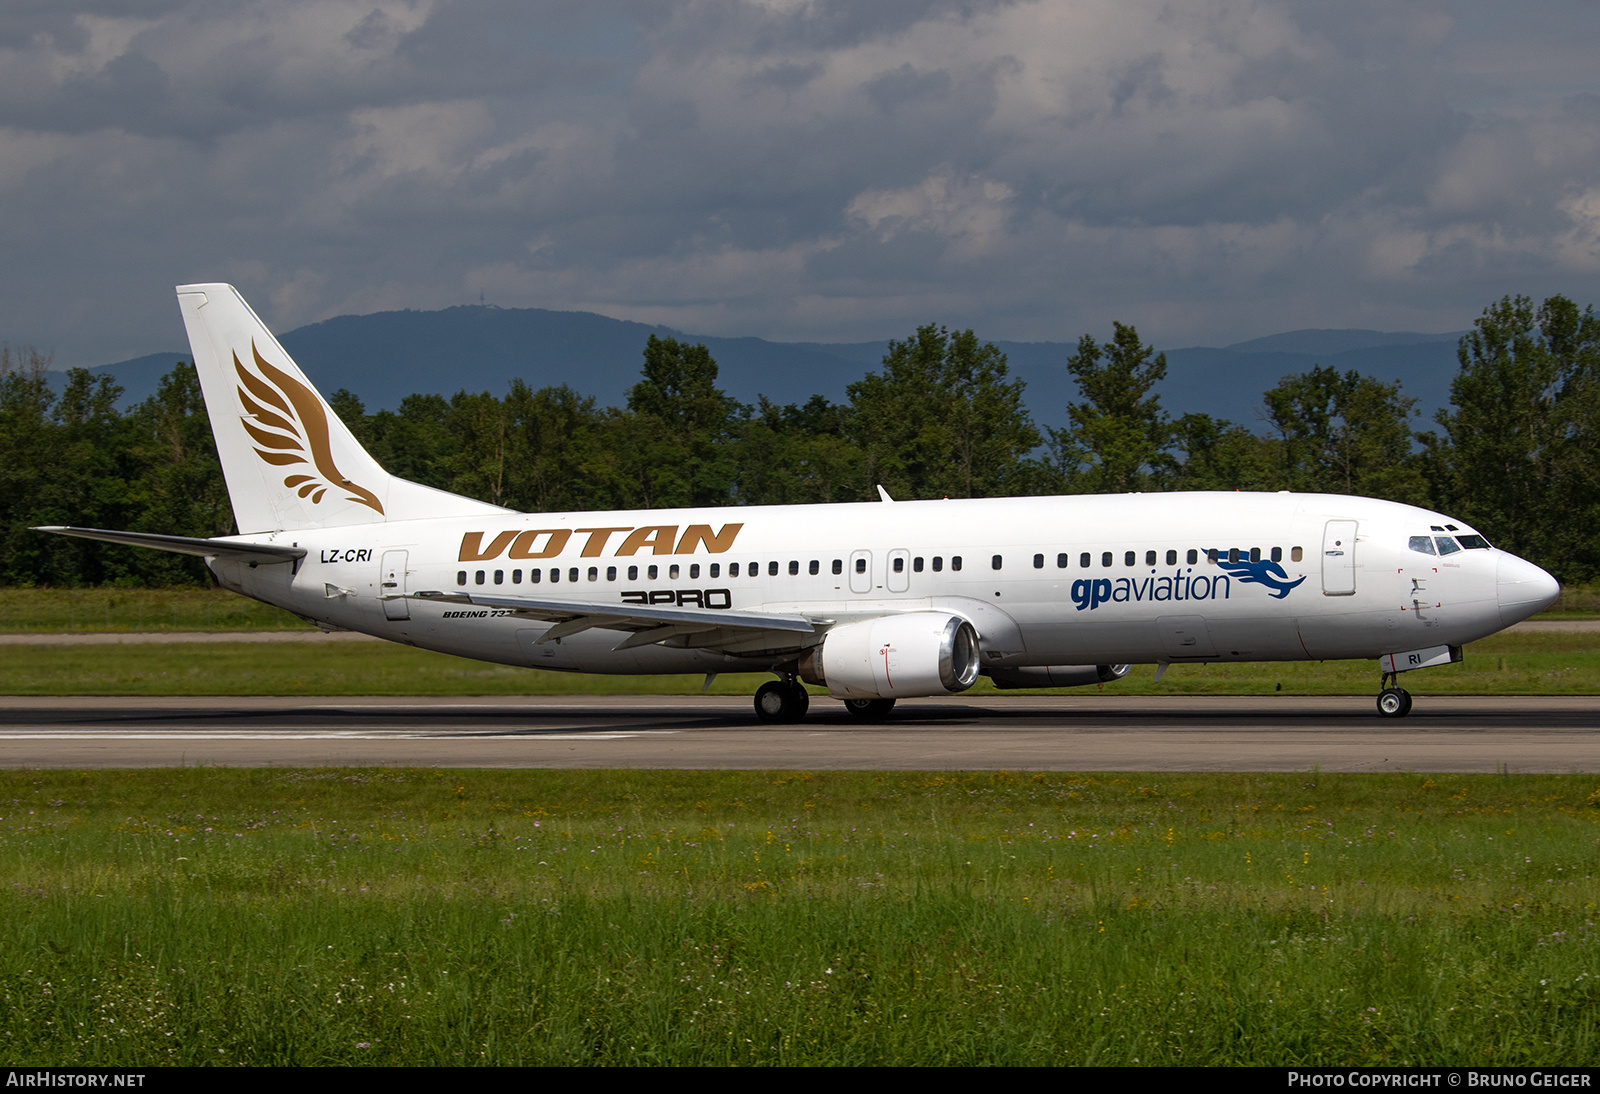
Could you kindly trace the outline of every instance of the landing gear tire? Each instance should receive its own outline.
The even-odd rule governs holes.
[[[770,681],[759,688],[754,697],[754,709],[759,720],[772,723],[792,723],[800,721],[805,715],[809,706],[809,696],[804,687],[796,682],[786,681]]]
[[[1395,687],[1391,687],[1383,690],[1377,698],[1377,707],[1381,716],[1389,718],[1397,718],[1406,716],[1412,708],[1412,698],[1406,690]]]
[[[894,707],[896,700],[892,698],[879,698],[873,699],[857,698],[844,700],[845,709],[853,718],[863,721],[878,721],[884,719]]]

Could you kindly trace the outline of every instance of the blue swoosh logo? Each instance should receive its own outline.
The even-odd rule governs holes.
[[[1286,572],[1280,564],[1269,560],[1254,562],[1243,561],[1231,562],[1226,560],[1226,552],[1219,550],[1218,566],[1230,575],[1238,578],[1243,583],[1263,584],[1274,591],[1270,594],[1277,599],[1283,599],[1295,588],[1306,580],[1305,576],[1289,582]]]

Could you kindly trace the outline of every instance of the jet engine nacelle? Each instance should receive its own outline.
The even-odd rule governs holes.
[[[998,689],[1069,687],[1109,682],[1126,676],[1131,669],[1131,665],[1113,665],[1040,666],[1009,668],[992,668],[986,671]]]
[[[978,637],[971,623],[958,616],[932,612],[918,612],[893,615],[837,626],[828,631],[822,643],[808,651],[800,663],[800,675],[806,682],[828,687],[830,695],[840,699],[932,696],[961,692],[975,684],[979,671]]]

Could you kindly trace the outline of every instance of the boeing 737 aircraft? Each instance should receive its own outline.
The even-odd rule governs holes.
[[[1004,689],[1114,681],[1133,663],[1173,664],[1366,658],[1380,661],[1378,711],[1395,718],[1412,708],[1398,673],[1459,661],[1462,646],[1526,618],[1553,602],[1559,586],[1547,572],[1492,545],[1458,520],[1411,506],[1360,497],[1282,493],[1204,493],[923,501],[734,508],[522,514],[392,477],[362,448],[234,287],[199,283],[177,291],[240,534],[212,540],[59,526],[45,531],[202,556],[220,584],[333,629],[357,630],[408,645],[504,664],[597,674],[773,672],[755,696],[756,715],[765,721],[798,721],[810,702],[801,681],[824,688],[859,717],[881,717],[898,698],[961,693],[985,673]]]

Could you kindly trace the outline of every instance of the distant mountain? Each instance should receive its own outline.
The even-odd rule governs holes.
[[[644,346],[650,334],[705,344],[719,364],[721,385],[733,397],[751,404],[762,394],[781,404],[803,402],[815,394],[844,401],[847,385],[880,365],[888,342],[796,343],[704,336],[582,312],[461,306],[438,311],[405,311],[338,317],[283,333],[280,341],[324,393],[348,387],[372,409],[395,409],[403,396],[417,392],[449,395],[460,390],[504,392],[516,376],[536,388],[564,383],[604,405],[621,406],[639,374]],[[1258,428],[1262,394],[1284,377],[1320,365],[1366,373],[1386,382],[1399,381],[1427,419],[1448,401],[1459,333],[1433,334],[1355,330],[1301,330],[1219,347],[1166,349],[1170,372],[1158,391],[1168,413],[1202,412]],[[1064,365],[1076,343],[997,341],[1014,375],[1026,381],[1028,404],[1038,422],[1059,426],[1066,423],[1066,405],[1078,396]],[[189,354],[179,349],[103,366],[126,389],[124,404],[154,393],[160,377]]]
[[[1307,329],[1272,335],[1230,345],[1225,349],[1243,353],[1271,352],[1328,356],[1349,352],[1447,341],[1453,348],[1465,331],[1446,334],[1431,334],[1412,332],[1385,332],[1356,329]]]

